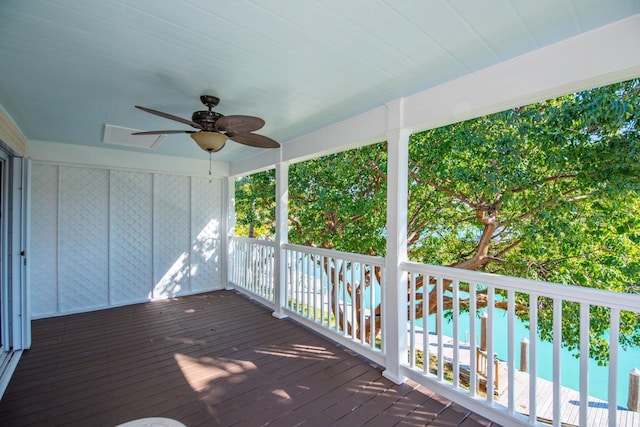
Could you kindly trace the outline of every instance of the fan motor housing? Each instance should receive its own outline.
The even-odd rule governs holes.
[[[215,131],[215,122],[220,118],[224,116],[219,113],[211,111],[195,111],[192,116],[192,121],[197,123],[202,126],[202,130],[207,131]]]

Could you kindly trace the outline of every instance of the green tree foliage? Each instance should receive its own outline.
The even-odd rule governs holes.
[[[463,268],[591,286],[604,281],[610,290],[613,271],[609,268],[586,271],[575,264],[588,260],[588,264],[615,267],[627,277],[638,277],[638,262],[625,262],[638,242],[637,216],[640,167],[639,131],[637,127],[639,86],[637,80],[583,92],[424,132],[413,136],[410,148],[412,177],[410,214],[423,218],[412,228],[411,257],[419,262],[435,262]],[[614,289],[628,291],[629,282],[622,283],[619,276]],[[589,262],[606,258],[607,262]]]
[[[410,257],[416,261],[624,292],[638,292],[640,276],[640,132],[638,120],[640,116],[640,83],[634,80],[565,96],[424,132],[413,136],[410,144],[411,172],[410,218],[417,218],[410,226]],[[604,363],[607,346],[604,334],[608,327],[608,312],[593,308],[592,313],[592,356]],[[574,350],[578,346],[579,309],[575,304],[564,303],[563,338],[564,344]],[[640,344],[640,322],[637,315],[625,313],[621,322],[623,346]],[[540,335],[550,341],[552,330],[552,301],[538,300]],[[518,302],[528,306],[528,300],[524,299]],[[527,311],[520,313],[526,319]]]
[[[235,234],[239,236],[272,240],[275,234],[275,206],[276,202],[275,187],[275,169],[257,173],[239,178],[235,181],[235,203],[236,219]]]
[[[640,81],[634,80],[585,91],[426,131],[412,136],[410,141],[408,238],[410,259],[420,262],[624,292],[640,293]],[[382,143],[293,165],[290,169],[290,242],[359,253],[384,255],[386,196],[386,147]],[[606,337],[609,315],[605,309],[593,308],[591,313],[592,335],[591,356],[604,363],[608,351]],[[571,349],[577,349],[579,314],[576,304],[564,302],[563,343]],[[621,322],[622,346],[640,345],[640,320],[637,314],[623,313]],[[552,302],[542,298],[537,303],[539,309],[539,332],[544,339],[552,339]],[[522,309],[529,305],[528,297],[519,296],[517,302]],[[431,313],[437,310],[433,292],[428,298]],[[525,321],[528,316],[527,309],[517,311]]]
[[[355,253],[383,255],[385,246],[386,200],[386,144],[375,144],[358,149],[323,157],[292,165],[289,171],[289,219],[291,226],[289,232],[290,243],[313,246]]]

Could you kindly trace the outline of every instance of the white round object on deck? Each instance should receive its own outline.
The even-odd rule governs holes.
[[[134,420],[121,424],[115,427],[186,427],[184,424],[178,421],[171,419],[159,417],[149,417],[151,418],[146,418]]]

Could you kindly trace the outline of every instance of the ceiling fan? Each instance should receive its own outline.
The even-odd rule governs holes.
[[[272,139],[262,135],[251,133],[263,127],[265,123],[263,119],[253,116],[235,115],[225,116],[211,110],[220,102],[219,98],[209,95],[201,95],[200,100],[209,109],[205,111],[197,111],[192,114],[192,119],[190,120],[170,114],[137,105],[134,107],[149,113],[185,124],[197,129],[196,131],[186,130],[167,130],[136,132],[131,134],[136,135],[167,134],[188,133],[198,146],[209,153],[216,152],[222,149],[228,139],[249,146],[263,148],[277,148],[281,145]]]

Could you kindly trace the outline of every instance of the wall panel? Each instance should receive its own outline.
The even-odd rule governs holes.
[[[59,248],[58,279],[60,312],[88,310],[108,306],[108,223],[109,175],[107,170],[76,167],[65,167],[60,169],[59,226]]]
[[[58,312],[58,287],[57,283],[58,243],[58,166],[44,165],[39,165],[32,168],[32,173],[31,233],[32,241],[29,259],[31,278],[31,293],[32,315],[38,317],[54,314]]]
[[[114,306],[223,288],[220,263],[223,262],[221,247],[222,180],[138,171],[34,162],[32,170],[31,278],[33,314],[35,318],[106,308]]]
[[[110,242],[109,259],[110,295],[112,304],[123,304],[148,300],[150,298],[153,286],[152,267],[152,175],[148,173],[117,171],[111,171],[110,204]]]
[[[153,298],[160,298],[177,295],[184,295],[190,293],[190,259],[189,255],[190,239],[190,177],[156,174],[154,178],[154,192],[153,247],[154,283]]]
[[[191,287],[193,291],[200,291],[212,288],[221,289],[223,285],[221,279],[221,240],[222,232],[221,228],[222,208],[221,184],[219,180],[211,180],[204,178],[192,178],[191,185],[192,202],[191,213],[191,221],[192,225],[191,234]]]

